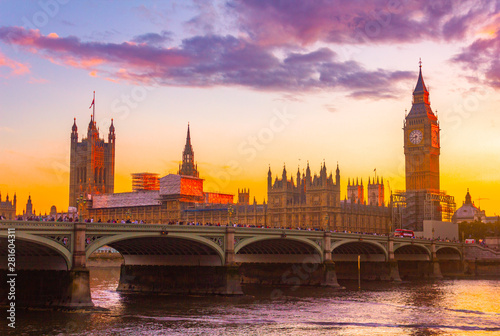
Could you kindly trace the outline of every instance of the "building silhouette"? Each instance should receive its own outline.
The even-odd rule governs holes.
[[[108,136],[108,142],[101,138],[95,120],[95,112],[91,118],[87,131],[87,137],[79,141],[78,138],[78,130],[75,117],[71,135],[70,164],[70,176],[69,207],[77,207],[77,199],[81,196],[87,199],[88,195],[110,193],[114,193],[115,153],[115,129],[112,118]]]
[[[8,194],[7,195],[5,201],[2,201],[2,197],[0,192],[0,216],[5,219],[12,220],[16,218],[17,197],[15,193],[13,199],[14,200],[10,200]]]
[[[340,171],[338,165],[336,170],[335,181],[331,173],[328,177],[326,164],[322,163],[319,175],[312,176],[308,162],[305,172],[301,175],[300,170],[297,170],[295,182],[292,175],[288,180],[286,168],[284,166],[280,180],[277,175],[273,183],[271,169],[269,167],[268,176],[268,208],[270,224],[275,227],[325,227],[333,223],[334,225],[340,221]]]
[[[347,194],[353,194],[352,199],[341,201],[340,170],[338,163],[334,174],[327,170],[326,163],[322,163],[318,174],[312,174],[308,163],[303,173],[298,169],[295,177],[289,176],[284,165],[280,178],[277,175],[273,181],[271,166],[267,174],[267,202],[258,204],[255,199],[250,203],[250,192],[247,188],[239,189],[236,204],[233,195],[220,193],[208,192],[203,191],[203,179],[199,178],[199,173],[194,160],[194,152],[191,142],[190,129],[188,124],[187,135],[178,174],[170,174],[159,178],[159,188],[134,188],[134,192],[112,194],[92,193],[92,198],[87,204],[84,216],[99,221],[141,221],[149,223],[208,223],[224,225],[233,224],[253,226],[332,230],[358,232],[369,232],[388,233],[391,210],[384,202],[384,189],[383,182],[369,179],[368,196],[370,203],[366,204],[362,183],[349,183]]]
[[[456,210],[454,214],[452,219],[453,223],[472,222],[476,221],[480,221],[484,223],[494,223],[500,220],[500,216],[486,216],[485,210],[481,210],[480,207],[475,205],[473,201],[468,188],[465,198],[461,207]]]
[[[36,215],[35,211],[34,210],[30,194],[26,204],[26,208],[24,213],[24,217],[27,218]]]

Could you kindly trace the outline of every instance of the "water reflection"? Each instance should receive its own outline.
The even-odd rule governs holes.
[[[70,312],[42,310],[19,312],[16,334],[35,335],[234,335],[363,335],[409,335],[420,336],[443,335],[490,335],[494,332],[500,332],[500,308],[497,299],[500,294],[500,281],[449,281],[407,282],[396,284],[384,282],[363,282],[361,292],[357,288],[357,282],[343,282],[346,289],[336,290],[329,288],[311,287],[295,289],[279,288],[281,295],[275,295],[277,288],[245,285],[244,290],[247,295],[240,297],[214,297],[120,294],[115,291],[119,278],[119,268],[106,269],[91,269],[92,298],[97,306],[107,309],[101,312]],[[6,330],[0,323],[0,334],[15,334],[10,330]]]

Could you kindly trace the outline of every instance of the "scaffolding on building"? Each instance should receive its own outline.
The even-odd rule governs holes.
[[[159,174],[143,172],[144,173],[135,173],[131,174],[132,176],[132,189],[134,192],[148,190],[160,190]]]
[[[426,195],[424,211],[424,220],[429,220],[434,218],[436,213],[440,213],[441,221],[451,222],[454,213],[456,209],[456,204],[453,196],[447,195],[445,191],[441,191],[437,193],[427,193]]]
[[[423,220],[431,220],[451,222],[456,206],[453,196],[447,195],[445,191],[433,192],[423,190],[421,191],[409,191],[411,192],[397,191],[391,195],[392,217],[393,229],[402,228],[417,231],[423,231]]]
[[[390,205],[392,209],[392,227],[390,231],[394,231],[395,229],[399,229],[403,228],[403,214],[406,208],[406,196],[404,191],[397,191],[391,195],[391,200]]]

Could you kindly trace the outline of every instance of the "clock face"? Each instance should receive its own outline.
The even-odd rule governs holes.
[[[423,135],[421,131],[419,130],[414,130],[410,132],[409,139],[412,144],[418,144],[422,141]]]

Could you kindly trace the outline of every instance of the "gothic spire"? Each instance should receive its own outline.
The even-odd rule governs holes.
[[[190,127],[188,122],[188,126],[185,147],[183,153],[183,158],[181,167],[178,174],[188,176],[199,177],[199,172],[198,174],[197,167],[194,163],[194,154],[193,149],[191,144],[190,131]]]
[[[422,63],[420,59],[419,64],[419,75],[416,86],[413,93],[421,93],[426,92],[428,95],[428,91],[425,85],[422,74]]]
[[[188,122],[187,134],[186,138],[186,142],[184,152],[184,154],[193,154],[193,151],[191,143],[190,132],[190,126]]]
[[[429,92],[424,82],[422,72],[422,64],[420,60],[419,65],[419,74],[415,88],[413,92],[413,97],[412,106],[408,114],[405,113],[405,119],[412,118],[417,118],[426,117],[431,119],[436,120],[436,117],[432,111],[431,106],[430,108]]]
[[[422,63],[423,62],[419,61],[419,74],[416,86],[415,87],[413,94],[413,104],[418,104],[423,103],[427,105],[430,105],[429,96],[429,92],[424,82],[422,74]]]

